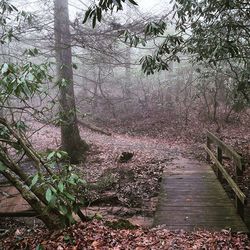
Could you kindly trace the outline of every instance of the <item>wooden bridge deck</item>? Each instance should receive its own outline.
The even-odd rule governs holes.
[[[229,198],[221,185],[217,179],[212,169],[209,165],[203,164],[195,160],[181,158],[174,161],[172,166],[164,171],[158,205],[155,215],[154,224],[157,225],[164,225],[169,229],[183,229],[189,231],[197,229],[218,230],[229,228],[233,231],[237,231],[248,232],[246,225],[237,213],[233,203]]]
[[[23,199],[18,190],[14,187],[10,185],[4,185],[0,184],[0,217],[4,217],[13,216],[17,217],[26,216],[34,216],[35,214],[29,204]]]

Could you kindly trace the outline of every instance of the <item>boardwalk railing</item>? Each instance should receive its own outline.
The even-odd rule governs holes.
[[[244,219],[244,205],[246,205],[246,197],[245,195],[240,189],[236,183],[227,172],[223,165],[223,153],[233,161],[235,166],[235,170],[236,178],[242,175],[244,169],[243,160],[241,156],[236,152],[233,149],[233,148],[228,145],[227,145],[213,134],[211,132],[207,131],[207,144],[204,146],[207,153],[207,159],[208,161],[212,160],[214,162],[216,169],[216,173],[219,180],[220,182],[224,178],[227,182],[235,194],[235,203],[238,214]],[[215,144],[217,149],[217,155],[215,156],[211,148],[211,144]]]

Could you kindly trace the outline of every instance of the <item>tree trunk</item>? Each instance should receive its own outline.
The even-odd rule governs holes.
[[[125,71],[125,92],[124,90],[125,99],[129,98],[130,100],[131,96],[131,67],[130,69],[131,65],[130,66],[131,62],[131,49],[132,48],[128,47],[126,49],[126,59],[125,64],[126,62]]]
[[[69,26],[68,0],[54,0],[54,23],[55,41],[56,61],[57,67],[58,83],[60,87],[60,97],[59,104],[60,102],[61,128],[61,137],[62,149],[68,153],[72,163],[78,163],[81,159],[88,147],[85,141],[81,140],[77,123],[74,89],[73,84],[72,52],[71,49],[71,40]]]

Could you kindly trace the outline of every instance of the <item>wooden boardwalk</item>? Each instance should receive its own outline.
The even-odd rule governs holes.
[[[0,184],[0,217],[5,217],[12,216],[10,217],[16,216],[14,217],[30,216],[34,216],[35,214],[29,204],[23,199],[18,190],[14,187],[10,185],[6,184]]]
[[[164,225],[169,229],[183,229],[189,231],[197,229],[218,230],[230,228],[233,231],[237,231],[248,232],[246,225],[237,213],[233,203],[228,197],[222,186],[210,166],[197,161],[183,158],[179,158],[173,162],[173,165],[164,171],[158,205],[155,215],[154,224],[157,225]]]

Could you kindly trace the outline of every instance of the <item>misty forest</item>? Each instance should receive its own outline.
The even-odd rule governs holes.
[[[250,249],[249,231],[250,227],[250,40],[250,2],[246,0],[91,0],[0,0],[0,249],[132,249]]]

